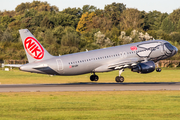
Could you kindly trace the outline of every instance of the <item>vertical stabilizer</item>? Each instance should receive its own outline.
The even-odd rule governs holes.
[[[46,50],[38,41],[31,33],[28,29],[23,29],[19,30],[19,31],[23,44],[25,50],[29,63],[33,62],[38,61],[49,59],[53,57],[53,56],[49,54]]]

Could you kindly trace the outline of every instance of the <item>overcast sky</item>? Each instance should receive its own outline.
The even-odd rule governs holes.
[[[64,9],[69,7],[73,8],[74,7],[78,7],[82,8],[83,5],[93,5],[98,8],[103,9],[104,9],[104,6],[108,4],[111,4],[112,2],[121,3],[125,4],[127,8],[136,8],[141,11],[143,11],[143,10],[147,12],[155,10],[159,11],[163,13],[167,12],[168,13],[172,13],[173,11],[174,10],[180,8],[180,0],[38,0],[41,1],[47,1],[50,5],[54,5],[58,7],[60,11]],[[22,3],[23,2],[31,2],[34,0],[0,0],[1,1],[0,5],[0,9],[1,11],[8,10],[15,10],[16,6]]]

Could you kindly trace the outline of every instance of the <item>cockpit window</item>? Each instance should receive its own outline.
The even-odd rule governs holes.
[[[165,46],[171,51],[175,50],[174,49],[174,47],[169,43],[165,43]]]

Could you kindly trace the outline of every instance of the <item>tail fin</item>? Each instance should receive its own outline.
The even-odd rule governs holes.
[[[29,63],[33,62],[38,61],[49,59],[53,57],[53,56],[49,54],[46,50],[38,41],[31,33],[28,29],[23,29],[19,30],[19,31],[23,44],[25,50]]]

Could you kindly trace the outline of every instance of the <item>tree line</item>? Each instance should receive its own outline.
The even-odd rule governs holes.
[[[156,11],[145,12],[134,8],[127,8],[125,4],[121,3],[117,3],[113,2],[112,4],[105,5],[104,9],[99,9],[92,5],[85,5],[81,8],[67,8],[61,11],[56,6],[52,6],[46,2],[36,1],[30,2],[22,3],[16,7],[14,11],[0,11],[0,60],[8,59],[12,59],[17,60],[27,59],[25,54],[18,30],[26,28],[29,29],[45,48],[53,55],[61,55],[83,51],[87,49],[90,50],[107,47],[130,43],[135,42],[147,40],[140,37],[141,34],[147,34],[154,39],[163,39],[168,41],[180,49],[180,9],[175,10],[169,14]],[[171,59],[179,59],[180,57],[177,53],[177,55]]]

